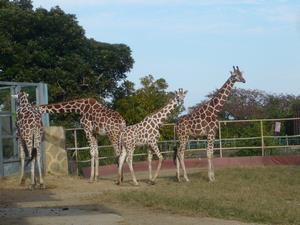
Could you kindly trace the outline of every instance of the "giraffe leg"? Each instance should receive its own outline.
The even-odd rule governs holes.
[[[25,165],[25,155],[22,147],[21,144],[19,144],[20,148],[20,159],[21,163],[20,168],[20,173],[19,184],[23,186],[24,185],[25,185],[24,169]]]
[[[111,140],[115,153],[117,160],[116,159],[117,163],[119,162],[119,158],[121,153],[121,149],[118,148],[120,148],[118,142],[119,140],[116,138],[112,137]],[[123,172],[123,166],[122,168],[121,177],[121,178],[122,183],[124,179]]]
[[[29,188],[30,190],[34,189],[35,183],[36,183],[35,180],[35,163],[36,159],[34,157],[31,162],[31,182]]]
[[[129,151],[128,153],[127,162],[130,170],[134,185],[136,186],[139,185],[136,178],[133,168],[132,161],[133,163],[133,156],[132,152],[134,151]]]
[[[157,178],[162,164],[163,158],[162,154],[161,154],[159,149],[156,143],[155,143],[151,145],[151,149],[152,148],[154,153],[156,154],[159,159],[157,168],[154,176],[152,180],[153,184],[155,182],[156,178]]]
[[[90,153],[91,155],[91,171],[90,178],[89,182],[92,183],[94,179],[94,178],[95,170],[94,172],[95,168],[94,164],[95,162],[94,152],[92,149]]]
[[[98,175],[98,163],[97,165],[96,160],[98,160],[98,152],[97,141],[96,139],[89,130],[85,130],[86,134],[90,147],[91,165],[91,173],[89,182],[92,183],[95,179],[95,173],[97,177]],[[97,166],[96,168],[94,167]]]
[[[186,170],[185,165],[184,158],[184,154],[187,142],[188,142],[188,137],[180,139],[180,141],[179,150],[177,151],[176,160],[176,165],[177,169],[176,176],[179,183],[181,181],[180,174],[180,165],[183,171],[183,174],[184,178],[187,182],[189,181]]]
[[[210,182],[211,182],[215,181],[214,170],[213,164],[212,161],[213,156],[214,140],[214,133],[209,133],[208,136],[208,145],[207,150],[208,166],[208,177]]]
[[[180,148],[178,155],[181,167],[183,171],[183,176],[185,180],[185,181],[189,182],[190,181],[187,175],[185,167],[184,159],[184,155],[185,145],[184,148]]]
[[[37,163],[38,167],[39,177],[40,188],[43,189],[45,188],[45,186],[44,182],[41,168],[40,153],[38,153],[37,156]]]
[[[180,164],[178,156],[176,154],[176,177],[178,182],[182,181],[181,180],[180,175]]]
[[[152,150],[148,150],[148,164],[149,176],[149,180],[152,181],[152,161],[153,155],[151,151]]]
[[[124,147],[121,152],[118,161],[119,159],[118,168],[118,179],[116,183],[118,185],[120,185],[122,183],[123,179],[123,165],[126,158],[126,150]]]
[[[37,159],[36,157],[37,162],[39,177],[39,184],[41,189],[44,189],[45,187],[43,177],[41,165],[41,155],[40,151],[41,141],[41,135],[40,137],[41,131],[39,130],[35,135],[35,139],[34,143],[36,143]]]
[[[97,146],[95,148],[95,180],[97,183],[99,176],[99,157],[98,146]],[[97,142],[96,144],[97,145]]]

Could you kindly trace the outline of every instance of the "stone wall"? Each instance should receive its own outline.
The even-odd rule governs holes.
[[[63,175],[68,175],[68,168],[67,153],[65,149],[65,132],[63,128],[64,127],[56,127],[52,126],[54,127],[45,127],[44,130],[44,137],[45,159],[45,166],[46,174]]]

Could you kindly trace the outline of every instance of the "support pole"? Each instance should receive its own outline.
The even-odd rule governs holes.
[[[263,122],[264,121],[260,120],[261,134],[261,142],[262,156],[266,155],[265,154],[264,143],[264,137],[263,126]]]
[[[219,146],[220,156],[222,159],[223,155],[222,144],[221,129],[221,123],[222,122],[218,121],[219,129]]]
[[[76,150],[75,151],[76,165],[76,170],[77,176],[79,176],[79,172],[78,163],[79,165],[78,160],[78,148],[77,135],[77,131],[75,128],[74,133],[74,146]]]
[[[176,122],[173,126],[173,149],[171,150],[172,152],[175,146],[176,149],[176,143],[177,145],[176,140]]]
[[[2,137],[2,130],[1,119],[0,122],[0,177],[3,177],[4,175],[4,167],[3,152]]]

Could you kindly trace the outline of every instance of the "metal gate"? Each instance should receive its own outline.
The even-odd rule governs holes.
[[[29,95],[29,102],[37,104],[48,104],[48,95],[47,84],[43,83],[36,83],[14,82],[4,82],[0,81],[0,177],[15,174],[19,171],[19,155],[17,143],[16,138],[16,129],[15,125],[16,115],[16,100],[13,98],[11,96],[22,90],[26,91]],[[44,126],[49,126],[49,120],[48,115],[43,115],[43,122]],[[42,147],[41,156],[43,163],[44,161],[44,152]]]

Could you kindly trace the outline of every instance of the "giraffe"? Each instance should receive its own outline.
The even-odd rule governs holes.
[[[44,113],[76,113],[80,114],[80,122],[83,128],[90,147],[91,167],[90,182],[97,181],[99,174],[98,146],[96,136],[95,134],[105,135],[106,134],[110,140],[117,156],[119,156],[118,144],[118,140],[121,130],[126,127],[126,122],[118,112],[114,111],[99,103],[96,99],[92,98],[84,98],[70,101],[39,106],[39,110]]]
[[[12,96],[16,98],[17,109],[16,114],[16,119],[17,137],[20,155],[21,162],[20,173],[20,184],[23,185],[25,184],[24,172],[25,162],[25,155],[31,157],[27,164],[31,161],[31,181],[29,189],[33,189],[35,184],[35,161],[37,161],[39,176],[40,188],[45,188],[41,168],[40,155],[41,135],[43,126],[41,113],[36,110],[28,101],[28,95],[25,91],[21,91],[16,94]]]
[[[218,91],[212,99],[207,102],[196,107],[189,113],[179,118],[176,124],[175,129],[180,143],[179,146],[179,151],[176,149],[174,153],[176,158],[176,162],[177,170],[176,175],[179,182],[180,180],[180,165],[183,171],[184,180],[189,181],[186,171],[185,167],[184,158],[184,153],[188,140],[190,136],[194,137],[205,136],[206,134],[208,143],[207,147],[208,169],[208,175],[209,181],[214,181],[215,179],[213,166],[212,162],[214,142],[216,131],[218,127],[218,121],[217,114],[221,111],[229,96],[232,90],[233,86],[235,82],[240,82],[245,83],[245,79],[243,78],[242,73],[239,69],[239,67],[233,67],[233,71],[230,71],[230,77]]]
[[[122,170],[124,162],[127,156],[127,161],[132,177],[134,185],[138,185],[134,172],[132,164],[133,158],[133,153],[136,146],[143,145],[147,145],[151,148],[148,151],[149,173],[149,178],[150,182],[154,184],[156,178],[157,178],[162,162],[163,158],[157,145],[157,142],[160,135],[159,129],[163,124],[164,121],[175,108],[179,105],[183,104],[184,98],[187,92],[179,88],[179,92],[175,91],[175,97],[169,100],[168,104],[162,108],[158,111],[148,116],[143,120],[139,123],[127,127],[121,132],[119,141],[121,153],[120,152],[119,160],[118,177],[117,184],[121,184],[122,180]],[[154,176],[152,179],[151,164],[152,156],[152,152],[156,154],[159,159],[158,165]]]

